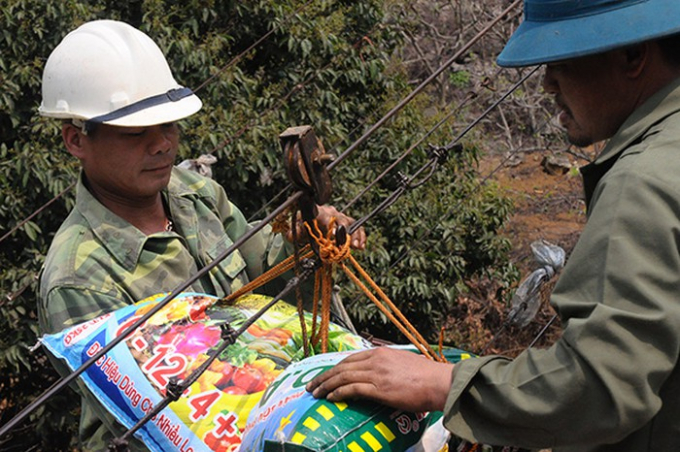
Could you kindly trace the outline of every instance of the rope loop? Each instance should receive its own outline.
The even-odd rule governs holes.
[[[313,228],[308,223],[304,223],[310,236],[314,240],[318,246],[319,256],[324,264],[335,264],[347,259],[350,254],[350,241],[346,240],[342,245],[338,246],[335,236],[336,226],[336,218],[332,217],[329,223],[327,232],[325,236],[321,231],[316,220],[313,223]]]

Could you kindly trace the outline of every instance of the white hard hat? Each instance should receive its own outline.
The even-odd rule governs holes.
[[[184,88],[176,82],[161,50],[147,35],[126,23],[109,20],[99,20],[86,23],[68,34],[49,56],[43,73],[42,88],[42,101],[38,112],[45,117],[68,118],[120,126],[148,126],[172,122],[186,117],[198,111],[202,105],[200,99],[188,88]]]

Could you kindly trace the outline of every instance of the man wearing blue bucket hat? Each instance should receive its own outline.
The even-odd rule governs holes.
[[[514,360],[499,356],[476,357],[454,365],[432,362],[410,353],[382,348],[357,354],[313,380],[307,387],[316,396],[334,401],[361,396],[411,411],[444,410],[444,423],[454,434],[477,443],[570,451],[680,451],[680,217],[680,0],[525,0],[525,18],[498,58],[499,65],[511,67],[546,64],[544,88],[560,109],[559,118],[571,143],[582,146],[609,139],[596,161],[582,168],[589,220],[552,294],[551,303],[562,317],[563,335],[549,350],[528,349]]]

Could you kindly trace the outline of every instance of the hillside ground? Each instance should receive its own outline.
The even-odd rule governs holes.
[[[513,199],[516,208],[501,232],[512,244],[510,259],[519,269],[522,280],[538,267],[530,247],[531,243],[538,240],[545,240],[564,249],[568,258],[585,224],[585,206],[582,196],[582,185],[578,168],[594,157],[597,149],[585,149],[573,154],[568,153],[554,154],[547,151],[518,154],[509,159],[505,156],[490,154],[481,159],[478,170],[480,177],[493,173],[492,178],[503,193]],[[530,345],[541,347],[549,346],[560,335],[561,327],[553,309],[548,302],[550,292],[559,274],[541,290],[542,305],[534,320],[524,328],[504,325],[507,314],[508,293],[499,294],[496,287],[479,282],[471,295],[460,300],[462,308],[452,315],[446,328],[449,333],[455,335],[452,342],[456,343],[455,332],[465,331],[470,341],[460,345],[479,354],[498,353],[514,357]],[[547,157],[563,162],[563,166],[557,168],[544,164]]]

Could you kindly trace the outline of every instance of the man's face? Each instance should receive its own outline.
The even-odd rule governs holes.
[[[108,199],[121,203],[133,205],[155,199],[159,192],[167,186],[178,148],[179,134],[177,125],[172,123],[147,127],[124,127],[105,125],[99,125],[92,135],[82,137],[83,153],[79,156],[90,187],[96,197]]]
[[[543,84],[545,91],[555,96],[555,102],[561,110],[559,117],[560,123],[565,129],[570,142],[578,146],[586,146],[611,137],[632,112],[634,100],[626,87],[621,58],[625,57],[622,51],[614,51],[601,54],[547,64]]]

